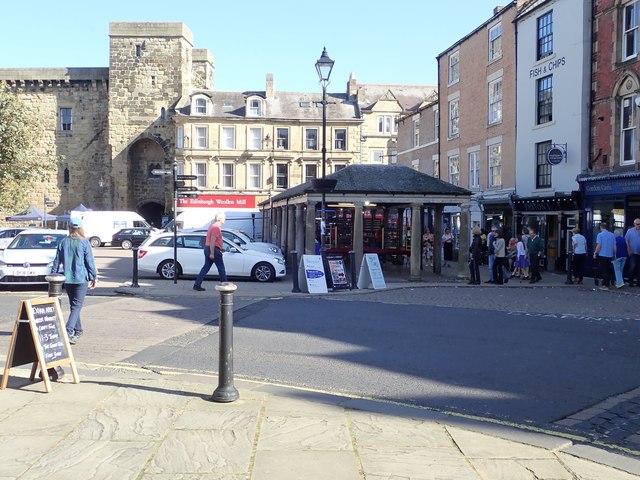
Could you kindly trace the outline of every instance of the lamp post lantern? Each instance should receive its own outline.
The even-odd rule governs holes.
[[[332,191],[335,186],[335,181],[327,182],[325,178],[326,172],[326,131],[327,87],[330,82],[330,76],[335,62],[328,56],[325,46],[320,57],[315,64],[323,94],[322,99],[322,159],[321,182],[314,181],[314,190],[322,192],[320,238],[321,253],[324,257],[325,252],[324,237],[324,231],[326,227],[326,193]]]

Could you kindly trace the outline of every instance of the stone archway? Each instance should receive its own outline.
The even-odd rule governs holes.
[[[155,204],[159,205],[160,213],[160,218],[164,208],[163,203],[164,203],[166,187],[165,176],[158,176],[151,173],[152,169],[161,168],[166,157],[166,153],[162,145],[157,141],[151,138],[141,138],[132,144],[128,151],[129,179],[130,197],[133,205],[136,205],[141,214],[149,221],[150,219],[140,210],[147,204]],[[156,216],[155,209],[152,207],[151,212],[154,217]]]
[[[157,228],[161,228],[162,224],[162,217],[164,213],[164,206],[157,202],[153,201],[149,201],[140,205],[137,209],[138,213],[149,223],[153,226]]]

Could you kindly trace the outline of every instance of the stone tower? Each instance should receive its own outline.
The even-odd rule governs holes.
[[[213,84],[213,60],[206,50],[196,50],[194,63],[193,34],[183,23],[111,23],[109,29],[110,41],[108,139],[111,152],[110,186],[112,208],[136,210],[148,218],[157,217],[171,206],[170,189],[165,188],[168,178],[151,175],[151,170],[155,168],[170,168],[174,158],[175,138],[175,128],[172,119],[175,105],[193,88],[206,88],[207,83]]]

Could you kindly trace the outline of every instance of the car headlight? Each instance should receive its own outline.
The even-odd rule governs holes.
[[[275,247],[269,247],[269,250],[273,253],[279,253],[277,248]]]
[[[274,257],[274,260],[278,263],[284,265],[285,263],[285,262],[284,258],[278,257]]]
[[[2,260],[0,260],[0,267],[6,267],[7,265],[7,263]]]

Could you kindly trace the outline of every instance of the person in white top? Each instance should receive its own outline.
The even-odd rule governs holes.
[[[529,267],[526,250],[526,246],[523,240],[517,241],[517,250],[515,263],[514,276],[518,278],[526,279],[528,276],[528,269]]]
[[[586,238],[580,233],[580,228],[576,227],[572,230],[572,239],[573,255],[572,270],[575,284],[583,284],[584,269],[587,253],[587,245]]]

